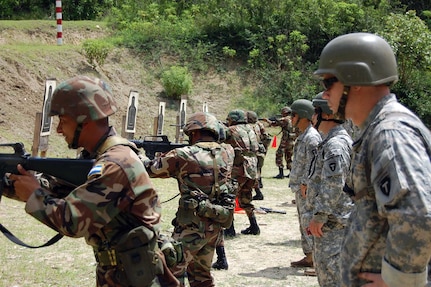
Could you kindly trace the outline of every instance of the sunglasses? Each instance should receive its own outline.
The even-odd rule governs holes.
[[[325,89],[325,90],[329,90],[334,84],[335,83],[339,81],[336,77],[330,77],[332,78],[322,79],[321,82],[322,84]]]

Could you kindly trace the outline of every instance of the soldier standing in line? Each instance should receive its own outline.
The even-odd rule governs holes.
[[[295,127],[299,129],[300,133],[297,139],[294,147],[292,167],[290,178],[289,186],[294,193],[297,209],[300,228],[302,249],[305,255],[305,257],[298,261],[291,262],[291,267],[313,267],[313,257],[312,253],[313,249],[312,236],[307,231],[308,224],[305,225],[303,216],[306,211],[305,202],[308,183],[308,169],[313,158],[313,152],[317,147],[321,140],[321,137],[319,133],[312,125],[311,121],[314,114],[314,108],[311,101],[304,99],[300,99],[293,102],[291,106],[292,112],[292,122]]]
[[[234,189],[231,182],[231,177],[234,158],[234,149],[228,144],[218,143],[219,137],[224,130],[214,115],[207,113],[199,112],[191,115],[184,127],[184,133],[189,136],[190,146],[174,149],[152,160],[144,161],[150,177],[165,178],[173,177],[177,179],[181,195],[175,219],[173,220],[174,228],[173,238],[183,242],[185,254],[185,261],[177,265],[173,270],[174,274],[183,281],[186,272],[190,286],[208,287],[215,286],[210,270],[215,248],[222,235],[222,227],[229,227],[232,221],[235,204],[235,198]]]
[[[261,189],[263,186],[261,175],[261,173],[268,147],[271,141],[271,137],[266,131],[265,127],[262,123],[258,121],[258,117],[255,111],[247,111],[247,121],[251,126],[255,132],[258,143],[259,148],[256,154],[258,162],[257,165],[257,177],[258,181],[254,187],[256,194],[252,199],[255,200],[263,200],[264,198],[263,193],[262,195]]]
[[[286,162],[286,167],[290,172],[292,168],[292,162],[293,148],[297,134],[295,127],[292,123],[292,116],[291,118],[292,111],[290,107],[286,106],[281,109],[281,118],[272,120],[266,119],[264,120],[271,126],[281,126],[282,137],[280,141],[279,147],[277,149],[275,159],[275,163],[279,170],[279,174],[273,177],[275,178],[280,179],[285,178],[284,171],[283,158]],[[286,177],[289,177],[289,173],[288,175]]]
[[[73,189],[69,186],[61,185],[52,178],[42,186],[33,174],[18,165],[18,170],[22,175],[10,174],[10,179],[13,183],[14,190],[5,191],[5,195],[16,197],[26,203],[26,212],[63,235],[73,237],[85,237],[87,243],[93,248],[97,263],[96,272],[97,286],[106,287],[137,286],[180,286],[179,282],[168,269],[162,253],[157,248],[157,243],[161,213],[159,198],[141,161],[138,149],[126,139],[117,136],[115,129],[109,125],[108,117],[118,111],[110,88],[102,80],[81,76],[77,76],[66,81],[57,86],[52,97],[49,115],[59,117],[57,132],[63,136],[69,147],[75,149],[83,146],[81,157],[95,160],[94,167],[89,171],[87,182]]]
[[[416,115],[398,102],[395,95],[390,93],[390,88],[398,79],[397,63],[393,50],[383,38],[369,33],[352,33],[337,37],[326,45],[321,54],[318,68],[314,73],[320,76],[325,88],[323,98],[327,100],[331,110],[352,120],[354,124],[360,128],[360,133],[353,145],[353,151],[350,171],[345,189],[353,198],[355,205],[349,223],[341,253],[341,286],[389,286],[393,287],[416,286],[425,286],[427,282],[427,267],[431,254],[431,179],[431,133]]]
[[[351,199],[343,191],[350,164],[350,159],[352,140],[345,128],[342,119],[336,118],[328,105],[327,100],[322,99],[323,91],[312,100],[317,118],[315,128],[319,130],[324,138],[317,148],[309,170],[309,181],[307,191],[306,205],[309,230],[314,237],[313,260],[320,286],[339,286],[340,278],[340,254],[348,219],[353,207]]]
[[[236,180],[238,184],[237,198],[240,206],[245,211],[250,223],[249,227],[241,231],[241,234],[250,235],[256,235],[260,234],[260,229],[257,223],[254,210],[254,206],[252,203],[252,190],[256,183],[257,169],[257,160],[256,153],[258,149],[258,144],[255,133],[247,123],[246,114],[243,110],[237,109],[228,113],[227,120],[227,124],[228,128],[225,142],[231,145],[235,151],[235,157],[232,178]],[[233,222],[231,227],[225,230],[225,234],[229,236],[234,236],[236,235]]]

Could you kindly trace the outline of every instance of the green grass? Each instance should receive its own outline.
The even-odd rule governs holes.
[[[0,30],[7,29],[29,30],[49,28],[56,28],[57,24],[55,19],[51,20],[0,20]],[[100,21],[62,21],[62,25],[64,29],[68,28],[83,29],[97,29],[96,26],[97,25],[104,28],[107,27],[106,22]]]

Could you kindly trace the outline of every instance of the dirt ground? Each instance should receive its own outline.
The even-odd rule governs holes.
[[[263,179],[264,187],[262,191],[264,195],[264,201],[252,201],[256,207],[267,207],[286,212],[286,214],[271,213],[263,214],[257,214],[257,220],[261,230],[261,234],[257,236],[243,235],[238,235],[234,238],[226,240],[226,250],[229,266],[228,271],[213,271],[217,286],[246,286],[261,287],[265,286],[278,287],[306,287],[319,286],[316,277],[303,276],[304,269],[290,267],[290,262],[301,259],[303,255],[300,243],[299,227],[296,206],[290,202],[295,197],[288,187],[288,179],[273,179],[272,176],[276,175],[277,171],[273,166],[274,155],[271,150],[267,157],[263,172]],[[247,228],[249,224],[245,214],[235,213],[235,227],[238,234],[241,229]]]

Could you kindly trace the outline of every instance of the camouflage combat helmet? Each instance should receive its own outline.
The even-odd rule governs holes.
[[[246,115],[247,117],[247,122],[250,123],[256,123],[258,119],[257,113],[253,111],[247,111]]]
[[[319,68],[314,73],[315,75],[332,74],[346,86],[351,86],[355,85],[362,86],[373,86],[382,84],[395,83],[398,79],[397,65],[395,56],[393,51],[387,42],[379,36],[368,33],[352,33],[337,37],[329,42],[324,48],[320,56]]]
[[[247,123],[246,117],[246,113],[242,110],[240,109],[235,109],[237,110],[233,110],[228,113],[227,120],[230,120],[233,124],[246,123]]]
[[[301,118],[306,118],[309,120],[311,120],[313,115],[314,115],[314,108],[312,102],[308,100],[304,99],[301,99],[294,101],[291,106],[292,113],[299,114],[297,115]]]
[[[313,100],[312,103],[314,107],[320,107],[323,113],[328,114],[333,114],[332,110],[330,109],[328,105],[328,101],[325,99],[323,99],[323,92],[319,92]]]
[[[59,84],[54,91],[51,102],[50,109],[50,116],[61,115],[68,115],[75,119],[78,123],[82,123],[85,121],[92,121],[108,117],[117,111],[117,107],[112,95],[112,91],[106,83],[99,79],[85,76],[77,76]]]
[[[292,111],[290,107],[288,106],[286,106],[282,108],[281,111],[282,116],[291,114]]]
[[[198,112],[191,115],[185,125],[183,130],[186,135],[190,136],[192,131],[199,130],[207,130],[213,133],[214,134],[216,139],[218,139],[220,135],[220,134],[223,130],[223,128],[215,116],[209,113],[203,112]]]

